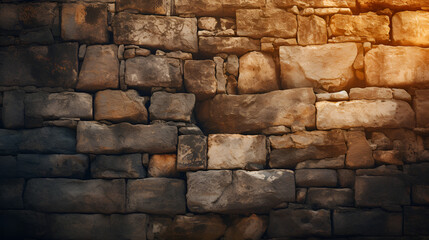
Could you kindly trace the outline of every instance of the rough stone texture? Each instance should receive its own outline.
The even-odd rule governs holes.
[[[18,154],[17,159],[16,165],[17,169],[17,175],[21,177],[28,178],[51,177],[59,177],[80,178],[84,178],[89,168],[89,160],[88,156],[80,154],[74,155],[52,154],[48,155],[36,154]]]
[[[57,212],[102,213],[108,213],[123,212],[125,209],[125,180],[83,180],[63,179],[38,178],[30,179],[27,183],[24,194],[24,203],[26,208],[47,212]]]
[[[197,18],[164,17],[152,15],[139,15],[126,12],[122,12],[115,15],[112,23],[113,29],[114,42],[117,44],[129,44],[142,45],[148,47],[176,51],[174,50],[179,50],[187,52],[198,52],[197,25]]]
[[[266,137],[262,135],[249,135],[227,134],[214,134],[208,136],[208,162],[207,169],[233,169],[240,168],[244,169],[247,165],[254,164],[259,164],[263,166],[265,165],[267,152],[266,143]]]
[[[137,57],[126,60],[125,65],[126,70],[125,75],[125,83],[130,87],[142,88],[159,87],[178,88],[182,87],[182,73],[180,60],[161,56],[151,55],[147,57]]]
[[[103,4],[70,3],[65,3],[62,5],[61,18],[61,36],[63,40],[70,41],[78,41],[88,43],[103,43],[108,42],[107,19],[107,5]]]
[[[215,65],[214,61],[210,60],[187,60],[184,65],[184,82],[186,90],[191,93],[195,94],[197,100],[203,100],[215,96],[217,89],[217,82],[215,74]]]
[[[316,125],[318,129],[324,130],[338,128],[347,129],[355,127],[376,128],[414,128],[415,124],[414,115],[415,115],[409,104],[403,101],[395,100],[355,100],[348,102],[329,102],[325,101],[316,103],[317,113]]]
[[[416,117],[417,127],[428,128],[429,128],[429,110],[428,112],[429,106],[429,90],[416,90],[414,99],[413,104],[414,109],[416,113]]]
[[[381,150],[378,150],[373,152],[373,156],[376,163],[381,164],[399,165],[403,165],[402,156],[399,150],[389,150],[385,151]]]
[[[350,100],[367,100],[388,99],[393,99],[393,93],[392,89],[388,88],[370,87],[366,87],[368,88],[354,88],[350,89],[349,97],[350,95]]]
[[[298,169],[302,169],[306,168],[311,169],[320,169],[324,168],[333,169],[339,169],[344,168],[344,166],[345,156],[344,155],[334,158],[328,158],[320,160],[309,160],[301,162],[298,163],[295,168]]]
[[[25,121],[25,116],[24,114],[25,108],[24,106],[25,92],[17,90],[18,91],[7,91],[3,93],[2,114],[1,119],[4,128],[10,128],[8,129],[16,128],[20,128],[24,127]]]
[[[357,131],[350,131],[346,133],[347,147],[348,147],[345,164],[349,168],[371,168],[374,164],[374,160],[371,148],[365,136],[365,132]]]
[[[84,59],[81,70],[79,74],[79,79],[76,88],[80,90],[87,91],[93,91],[106,89],[111,88],[118,88],[119,84],[119,72],[118,47],[115,45],[93,45],[88,47],[87,47]]]
[[[260,216],[253,214],[248,217],[237,219],[231,224],[226,231],[224,236],[225,240],[246,240],[244,239],[253,240],[260,240],[267,228],[268,222],[268,218],[264,216]]]
[[[390,23],[389,17],[384,15],[377,15],[374,13],[366,13],[358,15],[348,15],[336,14],[331,17],[330,26],[329,26],[334,36],[353,36],[373,38],[377,41],[388,41],[390,37],[389,35],[390,29],[389,25]]]
[[[421,11],[405,11],[403,12],[399,12],[394,15],[392,19],[392,33],[393,41],[401,45],[412,45],[424,47],[429,47],[429,12]]]
[[[283,88],[311,87],[322,88],[329,91],[339,91],[343,89],[354,80],[353,64],[357,55],[358,51],[357,47],[355,43],[339,43],[337,44],[330,44],[318,46],[281,46],[279,52],[280,56],[281,84]]]
[[[114,122],[120,122],[125,121],[135,123],[147,123],[148,119],[148,113],[144,104],[144,98],[139,95],[137,91],[133,90],[122,91],[118,90],[103,90],[105,91],[100,91],[95,94],[94,105],[94,120],[106,120]]]
[[[295,237],[305,237],[314,236],[327,237],[331,236],[331,229],[330,212],[327,210],[316,210],[318,211],[303,209],[281,209],[281,210],[270,211],[268,230],[268,236],[272,238]]]
[[[98,155],[91,163],[91,177],[94,178],[143,178],[146,176],[146,172],[143,167],[141,159],[142,159],[141,154],[129,154],[127,155],[122,155],[118,156],[114,155]]]
[[[195,104],[196,99],[194,94],[180,93],[173,94],[165,92],[154,92],[151,98],[151,104],[149,110],[151,120],[166,120],[179,121],[190,122],[193,111]]]
[[[402,213],[392,213],[386,212],[380,209],[363,210],[353,209],[345,209],[343,210],[334,210],[333,215],[333,234],[339,236],[363,235],[364,236],[393,236],[402,234]]]
[[[413,203],[418,204],[425,205],[429,205],[429,186],[425,185],[416,185],[412,187],[412,199]]]
[[[2,210],[0,213],[0,237],[7,239],[15,239],[36,238],[40,238],[44,236],[46,232],[47,225],[46,218],[46,214],[27,210]]]
[[[117,12],[127,10],[136,11],[140,13],[147,14],[155,14],[166,15],[167,11],[166,6],[164,2],[166,2],[163,0],[118,0],[116,4],[116,8]]]
[[[388,8],[396,10],[410,9],[414,9],[427,6],[427,3],[423,1],[417,0],[357,0],[358,3],[362,9],[363,10],[375,10]]]
[[[132,125],[128,123],[122,123],[110,126],[95,122],[84,122],[80,121],[77,128],[77,143],[76,148],[78,152],[98,154],[108,154],[131,153],[141,152],[156,153],[166,153],[176,151],[177,139],[177,128],[173,126],[159,125]]]
[[[380,150],[388,150],[393,148],[393,145],[392,140],[387,137],[384,133],[380,132],[372,132],[371,137],[371,143],[377,145],[377,149]]]
[[[277,77],[276,65],[271,55],[265,53],[259,52],[251,52],[242,56],[239,61],[239,68],[240,74],[238,78],[238,92],[241,94],[264,93],[280,89],[279,88]]]
[[[194,215],[189,216],[178,215],[174,219],[172,224],[169,229],[169,233],[167,235],[167,239],[182,239],[197,240],[201,239],[214,240],[219,239],[224,233],[226,229],[226,226],[221,217],[217,215]]]
[[[220,170],[191,172],[187,172],[187,181],[188,191],[186,195],[187,199],[188,209],[192,212],[204,213],[205,212],[232,213],[255,212],[265,212],[283,202],[295,200],[295,183],[293,171],[287,170],[276,170],[251,171],[238,170],[233,172],[228,170]]]
[[[256,51],[260,50],[260,42],[261,41],[245,37],[199,37],[199,51],[206,54],[215,55],[219,53],[235,54],[240,56],[248,52],[252,51]]]
[[[0,199],[0,203],[1,209],[21,209],[23,208],[23,204],[22,195],[24,187],[25,181],[25,179],[0,179],[0,193],[1,191]]]
[[[260,38],[269,36],[272,37],[290,38],[296,36],[297,28],[297,23],[296,16],[293,14],[281,9],[239,9],[236,13],[237,35],[240,36],[245,36],[255,38]],[[280,22],[283,24],[278,24]]]
[[[340,206],[347,207],[352,207],[354,204],[354,194],[352,189],[346,188],[341,189],[319,188],[309,188],[307,192],[307,198],[306,203],[314,207],[319,208],[326,208],[330,209],[335,208]]]
[[[25,152],[34,153],[61,153],[68,154],[76,152],[76,134],[74,130],[64,128],[54,127],[42,127],[44,128],[39,128],[27,130],[22,130],[20,133],[21,140],[18,143],[19,151],[25,153]]]
[[[216,18],[212,17],[202,17],[198,19],[198,28],[200,29],[212,31],[215,31],[218,23],[218,20]]]
[[[367,86],[394,87],[404,87],[417,86],[420,88],[429,87],[429,66],[426,64],[429,60],[429,49],[415,47],[387,46],[382,45],[372,49],[365,54],[365,73]]]
[[[128,211],[135,212],[143,212],[153,214],[174,215],[179,214],[183,214],[186,212],[185,183],[183,180],[162,178],[146,178],[148,179],[134,180],[129,180],[127,184],[127,203]]]
[[[151,156],[148,167],[148,175],[151,177],[177,177],[178,174],[176,170],[176,154],[156,154]]]
[[[410,205],[410,189],[406,182],[398,177],[388,176],[357,176],[355,184],[355,198],[357,206],[366,207],[390,206],[401,205]]]
[[[317,101],[342,101],[349,100],[349,96],[347,92],[343,90],[343,91],[331,93],[322,93],[316,94]]]
[[[429,235],[429,230],[427,227],[427,220],[429,216],[429,212],[428,208],[418,207],[405,206],[404,209],[404,234],[407,235]]]
[[[300,45],[325,44],[327,43],[327,37],[328,39],[327,33],[326,22],[323,18],[313,15],[308,17],[298,16],[298,30],[297,37],[299,46]]]
[[[7,86],[25,86],[48,87],[54,87],[73,88],[76,84],[78,72],[78,61],[77,57],[78,47],[78,43],[60,43],[47,46],[16,47],[14,46],[0,48],[0,85]],[[15,69],[19,65],[19,71],[11,71],[11,69]]]
[[[226,83],[227,81],[225,73],[224,63],[224,59],[223,59],[220,57],[214,57],[213,59],[216,65],[215,69],[216,71],[217,89],[217,94],[222,94],[226,93]]]
[[[345,169],[339,169],[338,171],[337,169],[338,178],[340,187],[348,188],[352,188],[354,187],[355,179],[355,173],[353,170]]]
[[[48,119],[71,118],[92,119],[93,113],[92,107],[93,105],[92,96],[85,93],[67,92],[55,93],[40,92],[36,93],[28,94],[25,97],[25,117]]]
[[[196,1],[190,0],[175,0],[175,10],[176,14],[194,14],[198,16],[234,16],[236,8],[256,8],[263,7],[265,3],[263,0],[201,0]]]
[[[314,127],[315,111],[314,105],[315,100],[315,96],[311,88],[303,88],[301,89],[296,89],[277,91],[264,94],[252,95],[241,95],[237,96],[229,95],[217,95],[212,99],[197,104],[196,111],[197,118],[207,132],[213,133],[217,132],[228,133],[256,132],[272,126],[278,126],[282,125],[287,126],[296,125],[310,127]]]
[[[178,139],[177,163],[176,167],[178,171],[190,171],[203,170],[207,168],[207,137],[198,135],[181,135]]]
[[[296,170],[295,175],[296,181],[296,185],[302,187],[333,187],[337,186],[337,174],[335,170],[325,169],[298,169],[300,170]]]
[[[336,7],[348,7],[352,8],[356,7],[356,2],[352,0],[309,0],[305,1],[295,0],[273,0],[273,2],[276,6],[281,7],[287,7],[298,6],[304,8],[309,8],[307,7],[315,8]]]

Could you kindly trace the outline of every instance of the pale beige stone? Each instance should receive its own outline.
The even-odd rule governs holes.
[[[353,8],[356,7],[356,2],[353,0],[308,0],[304,1],[300,0],[273,0],[273,2],[276,6],[281,7],[290,7],[296,5],[303,8],[306,7],[320,8],[331,7],[349,7]]]
[[[198,28],[201,29],[212,31],[216,30],[216,27],[218,23],[217,19],[213,17],[202,17],[198,19]]]
[[[349,100],[349,96],[347,92],[344,89],[343,91],[331,93],[324,93],[316,94],[316,97],[317,101],[345,101]]]
[[[394,88],[392,89],[393,97],[394,99],[406,101],[410,102],[412,99],[411,95],[406,91],[407,90]]]
[[[324,44],[328,43],[327,42],[327,32],[326,23],[324,19],[317,16],[313,15],[308,17],[298,16],[298,32],[297,36],[299,45]]]
[[[399,12],[394,15],[392,19],[392,33],[393,41],[400,45],[412,45],[425,47],[429,47],[429,12],[421,11],[406,11],[402,12]]]
[[[392,99],[393,97],[393,93],[391,89],[389,88],[369,87],[365,88],[354,88],[350,89],[350,100],[361,100],[365,99],[367,100],[386,99]]]
[[[312,145],[317,146],[327,146],[338,145],[338,143],[344,142],[344,138],[343,134],[341,130],[334,130],[332,131],[305,131],[289,134],[281,136],[270,136],[269,138],[270,144],[273,149],[280,149],[293,148],[300,149],[307,148]]]
[[[352,11],[348,8],[317,8],[314,10],[314,14],[321,16],[337,14],[338,13],[351,15],[352,13]]]
[[[206,54],[210,54],[214,55],[220,53],[235,54],[240,56],[248,52],[252,51],[256,51],[260,50],[260,41],[258,40],[245,37],[199,37],[199,51]]]

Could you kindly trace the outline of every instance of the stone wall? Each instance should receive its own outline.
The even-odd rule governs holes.
[[[302,238],[375,239],[428,239],[429,232],[429,2],[425,0],[118,0],[67,0],[37,1],[3,0],[0,4],[0,103],[1,112],[0,147],[0,239],[287,239]]]

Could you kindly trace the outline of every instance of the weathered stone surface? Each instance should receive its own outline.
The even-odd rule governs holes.
[[[401,45],[412,45],[425,47],[429,47],[429,12],[423,11],[405,11],[403,12],[399,12],[394,15],[392,19],[392,33],[393,41]]]
[[[166,5],[164,0],[132,0],[118,0],[116,4],[116,11],[123,11],[125,10],[136,11],[140,13],[147,14],[156,14],[165,15],[167,12]]]
[[[109,38],[107,28],[107,4],[96,4],[74,3],[65,3],[62,5],[61,20],[61,36],[63,40],[70,41],[76,41],[88,43],[103,43],[108,42]]]
[[[235,75],[233,76],[238,77],[239,69],[239,59],[237,55],[228,55],[227,62],[225,66],[225,71],[231,75]]]
[[[76,85],[78,70],[78,61],[77,59],[78,43],[61,43],[47,46],[13,47],[15,46],[0,48],[0,85],[7,86],[25,86],[48,87],[55,87],[72,88]],[[20,71],[11,71],[11,69],[15,69],[19,65]]]
[[[17,175],[17,168],[16,157],[14,156],[0,156],[0,178],[15,178]]]
[[[301,162],[298,163],[295,168],[298,169],[302,169],[306,168],[309,169],[320,169],[324,168],[333,169],[337,169],[344,168],[345,155],[341,155],[341,156],[333,158],[328,158],[320,160],[309,160]]]
[[[92,239],[96,240],[109,239],[111,238],[110,217],[106,215],[98,214],[48,214],[47,217],[48,226],[49,226],[46,236],[51,239],[68,239],[72,240],[85,239]]]
[[[307,8],[309,7],[313,8],[336,7],[348,7],[353,8],[356,6],[356,2],[352,0],[309,0],[305,1],[295,0],[273,0],[273,2],[276,6],[281,7],[287,7],[298,6],[303,8]]]
[[[376,163],[381,164],[399,165],[403,165],[402,156],[398,150],[378,150],[373,152],[373,156]]]
[[[61,177],[80,178],[84,178],[89,167],[89,160],[88,156],[80,154],[74,155],[52,154],[48,155],[34,154],[18,154],[16,163],[18,176],[26,178],[53,177]]]
[[[53,127],[45,127],[33,129],[20,131],[20,135],[19,148],[20,152],[50,153],[61,153],[68,154],[76,152],[76,134],[74,130],[69,129],[65,128]]]
[[[148,113],[144,104],[144,98],[140,96],[136,90],[129,90],[125,91],[115,90],[104,90],[96,93],[94,101],[94,120],[106,120],[114,122],[120,122],[125,121],[135,123],[147,123],[148,119]]]
[[[418,235],[427,235],[429,234],[429,230],[427,227],[427,220],[429,217],[429,212],[428,208],[422,207],[417,207],[405,206],[404,209],[404,234],[413,236]]]
[[[248,52],[252,51],[256,51],[260,50],[260,42],[261,41],[245,37],[199,37],[199,51],[206,54],[214,55],[220,53],[235,54],[240,56]]]
[[[416,90],[414,99],[413,104],[414,109],[416,113],[416,115],[417,127],[428,128],[429,128],[429,90]]]
[[[226,229],[226,226],[221,217],[217,215],[199,215],[187,216],[179,215],[175,217],[167,235],[167,239],[182,239],[197,240],[201,239],[214,240],[219,239],[224,233]]]
[[[357,176],[355,184],[355,200],[357,206],[372,207],[382,206],[403,205],[410,205],[410,189],[406,182],[398,177],[388,176]]]
[[[301,126],[314,127],[315,111],[314,105],[315,100],[315,96],[311,88],[303,88],[301,89],[296,89],[277,91],[264,94],[246,95],[241,95],[237,96],[231,95],[218,95],[212,99],[197,104],[196,111],[198,120],[206,131],[212,133],[218,132],[231,133],[256,132],[272,126],[278,126],[282,125],[290,127],[292,124]]]
[[[340,187],[347,188],[352,188],[354,187],[355,179],[355,173],[353,170],[345,169],[339,169],[338,171],[337,169],[338,178]]]
[[[342,101],[349,100],[349,96],[347,92],[343,90],[343,91],[331,93],[322,93],[316,94],[317,101]]]
[[[300,170],[296,170],[295,175],[296,181],[296,185],[302,187],[333,187],[337,186],[337,174],[335,170],[325,169],[298,169]]]
[[[22,195],[24,187],[25,181],[25,179],[0,179],[0,193],[1,191],[0,199],[0,203],[1,209],[21,209],[23,208],[23,204]]]
[[[257,212],[265,212],[283,202],[295,200],[295,183],[293,171],[287,170],[273,170],[251,171],[238,170],[233,172],[228,170],[187,172],[187,181],[188,191],[186,195],[188,207],[191,212],[196,212],[200,213],[207,212],[230,213]]]
[[[366,236],[393,236],[402,234],[402,213],[392,213],[386,212],[380,209],[363,210],[353,209],[334,210],[333,215],[333,234],[339,236],[363,235]]]
[[[151,120],[166,120],[179,121],[190,122],[193,111],[195,104],[196,99],[194,94],[180,93],[175,94],[164,92],[155,92],[151,98],[151,104],[149,110]]]
[[[178,173],[176,170],[176,154],[156,154],[151,156],[148,167],[148,173],[150,177],[177,177]]]
[[[143,178],[146,176],[146,172],[143,167],[141,159],[142,159],[141,154],[130,154],[126,155],[98,155],[91,163],[91,177],[94,178]]]
[[[127,153],[145,152],[152,153],[166,153],[176,151],[177,139],[177,128],[173,126],[157,125],[132,125],[128,123],[122,123],[110,126],[94,122],[86,122],[80,121],[77,128],[77,143],[76,147],[77,151],[84,153],[104,154]]]
[[[247,239],[252,240],[260,240],[267,228],[268,222],[268,218],[265,216],[260,216],[253,214],[248,217],[237,219],[230,225],[226,231],[224,236],[225,240],[243,240]]]
[[[428,87],[429,85],[429,66],[426,64],[429,60],[429,49],[414,47],[388,46],[381,45],[372,49],[365,54],[365,73],[367,86],[394,87],[409,87],[413,86],[421,88]]]
[[[377,41],[388,41],[390,37],[389,35],[390,29],[389,25],[390,21],[389,17],[384,15],[377,15],[374,13],[365,13],[358,15],[348,15],[336,14],[331,17],[330,26],[331,31],[334,36],[349,36],[368,37],[373,38]]]
[[[198,52],[197,25],[197,18],[166,17],[151,15],[139,15],[126,12],[122,12],[115,15],[112,23],[113,29],[114,42],[117,44],[129,44],[142,45],[147,47],[164,49],[167,50],[179,50],[187,52]]]
[[[123,212],[125,209],[125,180],[83,180],[38,178],[28,180],[24,193],[24,203],[26,208],[47,212],[68,212],[91,213],[108,213]]]
[[[214,61],[210,60],[187,60],[184,65],[184,83],[186,88],[189,93],[194,93],[197,100],[203,100],[208,98],[212,98],[216,93],[217,89],[217,81],[215,75],[215,65]]]
[[[268,228],[268,236],[272,238],[293,237],[312,237],[316,236],[327,237],[331,236],[331,229],[330,212],[327,210],[316,210],[318,211],[303,209],[281,209],[281,210],[270,211],[269,223]]]
[[[202,17],[198,19],[198,28],[200,29],[212,31],[215,31],[218,23],[218,20],[216,18],[212,17]]]
[[[234,169],[239,168],[243,169],[250,164],[258,164],[265,165],[267,152],[266,143],[266,137],[262,135],[249,135],[227,134],[214,134],[208,136],[208,162],[207,169]]]
[[[345,207],[347,206],[349,207],[354,205],[354,194],[352,189],[346,188],[339,189],[323,188],[309,188],[307,192],[307,198],[306,203],[314,207],[319,208],[326,208],[330,209],[335,208],[341,206]]]
[[[59,36],[59,9],[58,4],[54,2],[50,3],[46,2],[40,3],[30,3],[17,5],[19,10],[18,14],[19,14],[20,25],[27,29],[31,28],[33,29],[41,27],[47,27],[55,36]]]
[[[216,72],[217,88],[217,94],[224,94],[226,93],[226,89],[227,77],[225,74],[225,69],[224,67],[225,63],[223,58],[219,57],[214,57],[213,59],[216,65],[215,68]]]
[[[127,191],[128,211],[135,212],[143,212],[153,214],[161,214],[170,215],[183,214],[186,212],[185,187],[185,183],[183,180],[162,178],[146,178],[148,179],[134,180],[129,180],[127,184]]]
[[[329,91],[339,91],[343,89],[354,80],[353,64],[357,55],[358,51],[357,47],[355,43],[340,43],[336,44],[330,44],[318,46],[281,46],[279,51],[280,57],[281,79],[281,84],[283,88],[311,87],[322,88]]]
[[[355,127],[376,128],[414,128],[415,124],[414,115],[415,115],[409,104],[405,102],[397,100],[356,100],[348,102],[316,102],[317,114],[316,124],[318,129],[324,130],[338,128],[347,129]]]
[[[393,144],[391,140],[385,134],[381,132],[372,132],[371,137],[371,143],[377,145],[377,149],[380,150],[388,150],[393,148]]]
[[[359,0],[357,1],[360,7],[364,10],[375,10],[388,8],[396,10],[412,9],[416,9],[422,7],[427,7],[427,2],[418,0]]]
[[[126,60],[125,83],[130,87],[142,88],[159,87],[178,88],[182,87],[182,76],[181,65],[180,60],[177,59],[167,58],[160,56],[151,55],[147,57],[137,57]]]
[[[92,107],[93,105],[92,97],[90,94],[73,92],[50,93],[44,92],[39,92],[25,95],[25,117],[48,119],[71,118],[92,119],[93,113]]]
[[[176,167],[178,171],[188,171],[203,170],[207,168],[207,137],[198,135],[180,135],[178,141],[177,163]]]
[[[350,131],[345,134],[346,136],[348,150],[347,151],[346,159],[345,163],[348,168],[371,168],[374,164],[374,160],[371,147],[370,147],[368,142],[365,136],[365,132],[357,131]]]
[[[174,0],[176,14],[191,14],[199,16],[232,16],[235,14],[235,10],[239,8],[256,8],[263,7],[265,3],[263,0],[201,0],[195,1],[191,0]]]
[[[313,15],[308,17],[298,16],[298,30],[297,37],[299,46],[300,45],[325,44],[327,43],[327,37],[328,39],[327,33],[326,22],[323,18]]]
[[[295,15],[284,10],[275,8],[271,9],[267,8],[268,9],[240,9],[236,11],[237,36],[245,36],[255,38],[261,38],[265,36],[286,38],[295,37],[297,30],[297,21]],[[278,24],[280,22],[283,24]]]
[[[354,88],[350,89],[349,97],[350,95],[350,100],[367,100],[388,99],[393,99],[393,93],[392,89],[388,88],[370,87],[366,87],[368,88]]]
[[[7,239],[15,239],[36,238],[40,238],[44,236],[46,232],[47,225],[46,218],[46,214],[27,210],[4,210],[0,212],[0,237]]]
[[[265,53],[259,52],[251,52],[242,56],[239,61],[239,68],[240,74],[238,78],[238,92],[241,94],[264,93],[280,89],[279,88],[277,77],[276,65],[271,55]]]
[[[25,117],[24,113],[25,109],[24,106],[25,92],[17,90],[15,91],[7,91],[3,93],[2,114],[1,119],[4,128],[20,128],[24,127],[25,121]]]
[[[93,91],[106,89],[111,88],[118,88],[119,84],[119,72],[118,47],[115,45],[92,45],[87,48],[81,70],[79,74],[79,79],[76,88],[80,90],[89,91]]]

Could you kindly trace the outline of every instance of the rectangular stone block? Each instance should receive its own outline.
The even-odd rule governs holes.
[[[216,95],[217,89],[217,82],[215,68],[215,62],[211,60],[186,60],[184,66],[184,82],[186,90],[191,93],[195,94],[197,100],[200,101],[211,98]]]
[[[325,101],[316,103],[317,113],[317,117],[316,124],[318,129],[323,130],[339,128],[346,129],[357,127],[372,128],[414,128],[415,124],[414,116],[415,115],[409,104],[403,101],[395,100],[353,100],[355,101],[343,102],[329,102]]]
[[[171,6],[167,5],[167,4],[171,4],[167,1],[165,0],[118,0],[116,3],[116,11],[120,12],[121,11],[127,10],[136,11],[140,13],[147,14],[156,14],[165,15],[170,11],[166,8]]]
[[[58,212],[65,213],[69,212],[90,213],[120,213],[125,211],[125,180],[84,180],[41,178],[37,178],[28,180],[24,194],[24,203],[26,208],[46,212]]]
[[[356,7],[356,2],[353,0],[308,0],[304,1],[298,0],[273,0],[273,2],[276,6],[281,7],[287,7],[298,6],[303,8],[306,7],[320,8],[331,7],[347,7],[352,8]]]
[[[178,144],[177,163],[176,167],[178,171],[190,171],[203,170],[207,168],[207,137],[199,135],[181,135],[178,139]]]
[[[376,10],[383,9],[387,8],[397,10],[403,10],[408,9],[412,10],[417,9],[421,7],[427,7],[428,3],[424,1],[416,0],[358,0],[357,2],[363,11],[364,10]]]
[[[198,52],[197,25],[197,18],[164,17],[152,15],[138,15],[125,12],[122,12],[115,15],[112,23],[114,42],[117,44],[129,44],[142,45],[147,47],[164,49],[173,51],[178,50],[195,53]]]
[[[100,155],[96,156],[95,160],[91,162],[91,177],[94,178],[143,178],[146,176],[146,172],[142,164],[142,158],[141,154],[130,154],[126,155],[119,155],[121,156],[113,155]]]
[[[423,235],[429,235],[429,230],[427,226],[427,221],[429,218],[429,209],[426,207],[421,207],[405,206],[404,209],[404,235],[412,236]]]
[[[130,212],[141,212],[153,214],[170,215],[182,214],[186,213],[185,184],[184,180],[163,178],[146,178],[148,179],[136,180],[129,180],[127,184],[127,210]]]
[[[330,209],[338,207],[352,207],[354,204],[354,193],[352,189],[346,188],[339,189],[323,188],[309,188],[307,192],[307,196],[306,203],[314,207],[319,208],[326,208]]]
[[[195,104],[195,94],[180,93],[154,92],[151,97],[151,103],[149,109],[151,120],[165,120],[176,121],[191,122],[191,117]]]
[[[295,201],[295,181],[293,172],[289,170],[272,170],[250,171],[239,170],[235,171],[223,170],[214,170],[210,171],[187,172],[187,183],[188,191],[186,195],[188,209],[192,212],[203,213],[207,212],[226,213],[239,213],[254,212],[259,213],[268,211],[272,208],[283,202],[290,202]]]
[[[235,54],[240,56],[248,52],[253,51],[260,51],[260,40],[253,39],[246,37],[199,37],[199,51],[206,54],[215,55],[219,53]]]
[[[24,189],[25,179],[17,178],[15,179],[0,179],[0,208],[3,209],[21,209],[24,207],[23,204],[22,194]]]
[[[413,101],[413,105],[416,116],[417,127],[428,128],[429,128],[429,89],[425,90],[416,90],[415,92],[415,96]]]
[[[77,128],[77,143],[76,147],[77,151],[83,153],[106,154],[133,153],[145,152],[150,153],[164,153],[175,152],[177,145],[177,128],[173,126],[161,125],[132,125],[128,123],[123,123],[111,125],[106,125],[96,122],[86,122],[80,121]]]
[[[3,93],[2,114],[1,118],[4,128],[10,128],[8,129],[19,128],[23,128],[25,123],[25,116],[24,112],[25,110],[24,106],[25,92],[17,90],[15,91],[7,91]]]
[[[411,45],[425,47],[429,47],[429,12],[423,11],[406,11],[402,12],[399,12],[394,15],[392,19],[392,33],[393,41],[401,45]]]
[[[337,177],[337,173],[335,170],[327,169],[298,169],[300,170],[296,170],[295,175],[296,181],[296,185],[300,187],[336,187],[338,182]]]
[[[44,127],[40,128],[25,130],[21,130],[20,133],[19,152],[39,153],[57,153],[72,154],[76,152],[76,134],[74,130],[66,128],[54,127]]]
[[[72,88],[76,85],[78,70],[78,61],[77,57],[78,47],[78,43],[60,43],[47,46],[12,47],[0,47],[0,85],[5,86],[25,86],[48,87],[55,87]],[[11,69],[15,69],[19,65],[20,71],[11,71]]]

